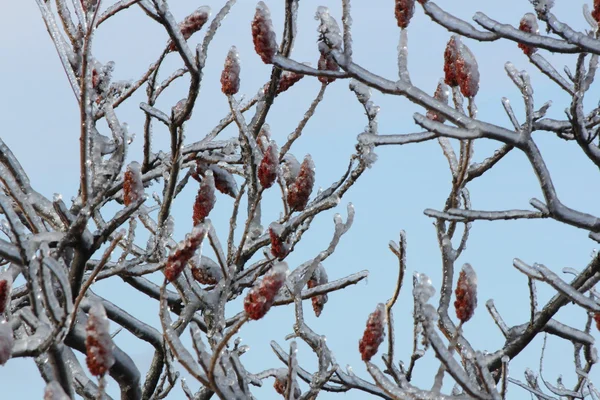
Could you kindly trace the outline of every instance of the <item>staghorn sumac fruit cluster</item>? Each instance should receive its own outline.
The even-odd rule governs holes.
[[[206,228],[201,224],[195,226],[190,234],[187,235],[183,242],[181,242],[168,258],[166,264],[164,271],[166,279],[171,282],[177,279],[179,275],[196,252],[200,247],[205,236],[206,236],[207,232]]]
[[[213,208],[216,201],[215,190],[215,181],[212,170],[207,170],[200,184],[199,190],[193,206],[193,225],[196,226],[203,222]]]
[[[307,283],[307,286],[309,289],[328,283],[328,277],[325,268],[320,263]],[[311,297],[311,299],[313,310],[316,316],[319,317],[323,310],[324,306],[328,300],[327,294],[322,294]]]
[[[383,342],[385,334],[385,305],[381,303],[377,305],[377,306],[374,312],[369,315],[363,336],[359,342],[359,350],[362,360],[366,362],[370,361],[373,356],[377,353],[379,345]]]
[[[466,263],[462,267],[457,284],[455,292],[456,298],[454,304],[456,311],[457,318],[463,323],[465,323],[473,317],[477,302],[477,276],[470,264]]]
[[[314,163],[310,155],[307,155],[304,159],[296,178],[288,187],[288,192],[287,201],[291,211],[300,211],[304,210],[307,204],[315,182],[315,168]]]
[[[395,0],[395,16],[397,21],[398,27],[404,29],[408,27],[410,21],[414,14],[415,8],[415,0]]]
[[[277,43],[269,9],[263,1],[260,1],[257,5],[254,18],[251,24],[253,41],[256,53],[261,57],[262,61],[266,64],[272,63],[273,56],[277,53]]]
[[[284,71],[281,76],[277,89],[277,95],[287,90],[304,77],[304,75],[297,73],[288,71]]]
[[[91,302],[86,327],[86,338],[85,342],[86,352],[86,362],[89,370],[92,375],[100,377],[105,375],[107,371],[111,368],[115,361],[113,353],[114,345],[109,330],[109,324],[105,309],[99,299]]]
[[[449,96],[449,91],[448,86],[441,79],[437,87],[433,97],[437,100],[447,105]],[[426,116],[430,119],[441,123],[445,122],[446,118],[438,112],[432,110],[428,110]]]
[[[288,385],[289,379],[287,373],[283,371],[275,377],[275,381],[273,386],[276,392],[285,397],[288,390]],[[300,389],[298,386],[294,386],[294,393],[287,397],[286,398],[296,399],[300,398],[301,394],[302,394]]]
[[[284,240],[283,236],[283,232],[284,228],[281,224],[274,222],[269,225],[269,234],[271,245],[271,254],[276,258],[280,260],[286,257],[289,252],[289,247],[288,243]]]
[[[277,178],[277,173],[279,161],[279,152],[277,144],[273,141],[272,141],[267,148],[262,159],[257,172],[259,181],[262,187],[266,189],[271,187]]]
[[[6,312],[8,307],[10,303],[12,286],[13,281],[12,276],[9,271],[4,271],[0,273],[0,315]]]
[[[445,83],[452,87],[459,87],[463,96],[470,98],[474,97],[477,93],[479,89],[479,81],[480,79],[478,67],[475,57],[467,46],[462,43],[458,35],[453,35],[447,44],[444,54],[444,63]]]
[[[273,304],[276,296],[279,291],[283,286],[287,277],[288,271],[288,265],[284,262],[280,262],[272,267],[265,275],[262,280],[256,283],[250,290],[244,300],[244,309],[248,318],[254,320],[260,319],[266,314]]]
[[[520,21],[519,28],[521,31],[534,34],[539,34],[539,28],[536,16],[532,13],[526,13]],[[528,56],[530,56],[537,51],[536,47],[522,43],[518,43],[518,47]]]
[[[128,206],[134,203],[140,199],[144,197],[144,187],[142,179],[141,165],[137,162],[134,161],[129,164],[124,174],[123,187],[123,201],[126,206]]]
[[[591,15],[594,19],[594,20],[600,24],[600,0],[594,0],[593,5],[593,9],[591,13]]]
[[[238,52],[236,47],[232,46],[227,55],[221,77],[222,92],[226,95],[234,95],[239,92],[240,86],[240,61]]]
[[[215,188],[220,192],[234,198],[237,196],[238,192],[237,184],[232,174],[225,169],[214,164],[208,165],[198,161],[194,170],[192,171],[191,176],[197,181],[201,183],[207,171],[211,171],[213,175]]]
[[[211,10],[209,6],[201,6],[196,10],[185,18],[179,25],[180,30],[184,39],[187,40],[196,32],[200,30],[205,24],[208,20],[211,14]],[[175,51],[176,47],[174,43],[170,40],[168,47],[168,51]]]

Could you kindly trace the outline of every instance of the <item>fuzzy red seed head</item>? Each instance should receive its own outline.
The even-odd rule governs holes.
[[[277,173],[279,162],[279,151],[276,142],[271,142],[264,155],[257,172],[259,181],[263,188],[267,189],[271,187],[275,181],[277,177]]]
[[[594,0],[594,4],[593,9],[591,13],[592,17],[600,24],[600,0]]]
[[[288,189],[294,183],[298,176],[300,171],[300,164],[293,154],[288,153],[284,155],[281,166],[282,172],[282,176],[285,182]]]
[[[318,63],[318,70],[327,71],[339,71],[339,67],[338,65],[330,54],[321,53]],[[333,77],[318,76],[318,80],[322,83],[329,83],[333,82],[337,79]]]
[[[449,87],[445,84],[443,80],[440,80],[437,87],[433,97],[437,100],[447,105],[449,94]],[[426,116],[431,120],[443,123],[446,121],[445,117],[437,112],[436,111],[428,110]]]
[[[278,94],[287,90],[296,83],[304,77],[304,75],[293,72],[287,71],[283,71],[277,90],[277,94]]]
[[[202,6],[189,15],[179,24],[179,28],[185,40],[188,40],[193,34],[201,29],[209,19],[211,12],[210,6]],[[169,51],[174,51],[176,48],[175,44],[171,41],[169,44]]]
[[[192,275],[197,282],[204,285],[214,285],[218,283],[223,277],[221,267],[212,260],[206,257],[200,256],[201,257],[196,256],[191,259],[190,262],[192,265]]]
[[[272,305],[277,294],[284,284],[287,276],[288,268],[286,263],[282,262],[270,268],[271,269],[260,282],[256,283],[254,287],[249,291],[244,301],[244,310],[249,318],[255,320],[261,319],[268,311]]]
[[[445,83],[450,86],[454,87],[458,86],[458,79],[456,69],[456,61],[458,57],[458,47],[460,42],[460,38],[456,35],[453,35],[450,39],[446,46],[444,54],[444,63]]]
[[[92,71],[92,87],[95,88],[98,86],[99,82],[99,74],[96,68],[93,68]]]
[[[238,195],[238,188],[235,179],[231,173],[225,169],[214,164],[208,165],[197,160],[195,171],[192,172],[191,176],[200,183],[208,170],[212,171],[216,189],[220,192],[234,198]]]
[[[123,201],[126,206],[128,206],[133,203],[144,197],[144,187],[142,179],[141,167],[140,164],[134,161],[128,165],[126,172],[124,173],[123,190]]]
[[[384,330],[385,316],[385,306],[380,303],[374,312],[369,315],[363,336],[359,342],[359,351],[363,361],[368,362],[377,353],[379,345],[383,342],[385,334]]]
[[[204,285],[216,285],[219,281],[206,270],[200,267],[194,267],[196,266],[192,267],[192,275],[197,282]]]
[[[309,289],[314,287],[328,283],[328,277],[326,272],[321,263],[319,265],[307,283],[307,286]],[[319,295],[311,297],[313,311],[318,318],[321,314],[325,304],[328,300],[327,294],[323,294]]]
[[[5,313],[9,307],[11,298],[12,282],[13,284],[12,275],[7,271],[3,271],[5,272],[0,273],[0,314]]]
[[[314,164],[310,155],[307,155],[301,165],[299,173],[295,181],[289,186],[287,199],[289,207],[293,211],[302,211],[306,207],[315,182],[315,169]]]
[[[288,382],[288,378],[286,374],[282,374],[276,377],[273,387],[278,394],[285,396],[287,391]],[[301,390],[298,386],[294,386],[294,395],[289,398],[296,399],[300,398],[301,394]]]
[[[180,242],[176,249],[168,257],[164,271],[166,279],[171,282],[175,281],[184,268],[200,247],[205,236],[208,233],[203,225],[199,225],[194,227],[191,233],[187,235],[183,242]]]
[[[600,331],[600,312],[596,312],[594,315],[594,319],[596,324],[596,328]]]
[[[462,95],[468,98],[475,97],[479,89],[480,76],[476,59],[470,49],[465,44],[460,44],[459,48],[459,56],[456,62],[456,69],[458,82]]]
[[[115,361],[113,353],[114,345],[109,330],[109,323],[103,306],[100,301],[93,301],[88,314],[88,318],[86,326],[86,339],[85,343],[86,349],[86,363],[91,374],[95,376],[104,376],[109,369],[111,368]]]
[[[469,48],[462,43],[457,35],[453,35],[447,45],[444,54],[444,63],[445,83],[452,87],[459,86],[462,94],[466,97],[473,97],[477,94],[479,87],[479,73],[477,61]]]
[[[539,28],[536,16],[532,13],[526,13],[520,21],[519,30],[529,33],[535,34],[539,34]],[[537,48],[523,43],[518,43],[518,47],[528,56],[530,56],[537,51]]]
[[[415,4],[415,0],[395,0],[395,16],[397,20],[398,27],[404,29],[408,27],[410,21],[414,14]]]
[[[222,91],[225,95],[235,95],[239,91],[240,85],[240,62],[239,55],[235,46],[233,46],[229,51],[225,62],[221,77]]]
[[[213,208],[216,201],[215,190],[215,182],[212,170],[208,170],[205,174],[196,197],[193,209],[193,225],[196,226],[204,221]]]
[[[255,15],[251,25],[252,29],[252,35],[256,53],[259,55],[264,63],[268,64],[272,63],[273,56],[277,53],[277,43],[269,9],[263,1],[260,1],[257,6]]]
[[[275,257],[280,260],[286,257],[289,251],[287,244],[282,237],[283,231],[283,225],[273,222],[269,227],[269,233],[271,244],[271,254]]]
[[[477,306],[477,277],[475,272],[468,262],[461,270],[455,291],[456,299],[454,303],[457,317],[462,323],[466,323],[474,314],[475,309]]]

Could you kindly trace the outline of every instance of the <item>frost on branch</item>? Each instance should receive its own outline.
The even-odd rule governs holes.
[[[322,264],[319,263],[313,274],[306,284],[309,289],[315,287],[328,283],[328,277],[325,269]],[[311,299],[314,312],[318,318],[321,314],[325,304],[328,300],[327,294],[320,295],[314,296]]]
[[[221,79],[222,91],[225,95],[235,95],[239,91],[240,85],[240,61],[238,52],[236,47],[232,46],[227,55],[223,70],[221,75]]]
[[[168,281],[172,282],[177,279],[177,278],[184,268],[200,247],[204,238],[207,234],[206,228],[202,225],[198,225],[193,228],[191,233],[187,235],[184,241],[179,243],[177,247],[168,258],[164,272]]]
[[[259,55],[264,63],[268,64],[272,63],[273,56],[277,53],[277,44],[276,37],[269,9],[263,1],[260,1],[257,5],[255,15],[251,25],[253,41],[256,53]]]
[[[369,315],[363,336],[359,342],[359,351],[363,361],[368,362],[377,353],[379,345],[383,342],[385,334],[384,330],[385,318],[385,305],[380,302],[374,312]]]
[[[467,322],[473,316],[477,303],[477,275],[469,263],[464,264],[460,273],[455,292],[456,296],[456,300],[454,304],[456,311],[457,318],[463,323]]]
[[[211,12],[210,6],[202,6],[189,15],[179,24],[179,28],[185,40],[188,40],[193,34],[201,29],[209,19]],[[169,51],[173,51],[176,49],[175,44],[171,41],[169,44]]]
[[[530,0],[535,9],[538,14],[538,16],[542,16],[547,14],[554,5],[554,0]]]
[[[12,286],[13,281],[12,276],[9,271],[4,271],[0,273],[0,314],[5,313],[9,307],[10,303]]]
[[[179,118],[185,111],[185,106],[187,102],[187,98],[184,98],[180,100],[172,107],[172,115],[174,119],[179,119]],[[191,111],[186,117],[185,119],[186,121],[190,119],[192,114]]]
[[[288,273],[288,265],[284,262],[280,262],[272,267],[270,271],[266,274],[261,281],[256,283],[249,291],[244,301],[244,309],[249,319],[256,320],[261,319],[268,311],[272,305],[277,294],[284,284]]]
[[[456,69],[459,87],[463,96],[470,98],[475,96],[479,89],[480,76],[477,62],[471,50],[465,45],[459,42],[458,52],[458,58],[456,61]]]
[[[315,182],[315,167],[310,155],[307,155],[302,164],[298,175],[295,181],[289,186],[287,199],[289,207],[293,211],[302,211],[306,207]]]
[[[320,35],[321,43],[325,44],[330,49],[341,50],[343,42],[341,32],[338,24],[331,16],[328,8],[323,6],[319,6],[315,15],[315,19],[320,21],[318,31]],[[322,53],[323,51],[321,48],[323,46],[318,46]]]
[[[408,27],[410,21],[414,14],[415,8],[415,0],[395,0],[395,16],[397,21],[398,27],[404,29]]]
[[[69,400],[69,398],[61,386],[57,381],[50,381],[46,386],[44,392],[44,400]]]
[[[277,172],[279,161],[279,151],[276,143],[272,141],[266,150],[262,160],[258,168],[258,177],[259,181],[263,188],[267,189],[271,187],[275,181],[277,177]]]
[[[425,274],[419,273],[414,273],[414,280],[413,295],[414,299],[418,304],[423,305],[427,303],[431,297],[435,294],[435,290],[429,277]]]
[[[320,57],[318,63],[318,69],[324,71],[339,71],[339,67],[330,53],[332,49],[337,50],[341,50],[343,41],[339,27],[336,21],[330,16],[329,10],[327,7],[319,6],[315,18],[321,21],[318,30],[320,35],[318,48],[320,52]],[[330,83],[336,80],[334,79],[336,78],[320,76],[318,78],[321,83]]]
[[[14,345],[13,332],[11,326],[8,322],[0,322],[0,365],[4,365],[11,357],[13,346]]]
[[[539,29],[537,20],[536,16],[532,13],[526,13],[520,21],[519,28],[521,31],[533,34],[539,34]],[[528,57],[537,51],[536,47],[522,43],[519,43],[518,46]]]
[[[204,177],[200,185],[199,190],[194,203],[193,210],[193,225],[196,226],[204,221],[213,208],[216,201],[215,190],[215,182],[213,172],[209,170],[204,175]]]
[[[281,166],[282,171],[282,175],[287,187],[289,188],[297,178],[300,171],[300,164],[293,154],[287,153],[283,158]]]
[[[113,353],[114,345],[109,330],[109,322],[104,307],[100,301],[92,301],[88,316],[86,327],[86,339],[85,343],[86,349],[86,362],[89,370],[92,375],[100,377],[105,375],[107,371],[111,368],[115,361]]]
[[[126,206],[128,206],[133,203],[134,203],[145,196],[144,191],[144,187],[142,179],[141,166],[139,163],[134,161],[129,164],[125,173],[124,172],[123,191],[123,201]]]

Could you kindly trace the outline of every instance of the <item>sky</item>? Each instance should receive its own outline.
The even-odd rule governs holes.
[[[451,184],[447,163],[435,141],[426,143],[376,148],[378,161],[363,175],[334,211],[321,214],[287,261],[292,269],[327,247],[333,233],[333,216],[336,211],[346,218],[346,204],[351,201],[356,211],[355,223],[325,265],[330,281],[365,269],[371,271],[367,281],[330,295],[320,319],[310,314],[310,303],[306,303],[307,324],[326,338],[340,366],[348,365],[361,377],[370,380],[357,349],[369,313],[392,295],[397,272],[397,259],[388,249],[389,240],[397,241],[400,229],[406,231],[408,240],[407,277],[395,310],[396,357],[408,363],[412,344],[412,318],[411,273],[419,272],[429,275],[439,292],[441,277],[441,259],[432,220],[423,214],[425,208],[442,209]],[[0,136],[14,152],[30,176],[34,188],[49,198],[59,192],[67,201],[76,195],[78,184],[79,110],[34,0],[5,3],[0,18],[0,76],[3,81],[0,98]],[[515,256],[528,263],[541,262],[559,274],[564,267],[583,269],[598,245],[587,237],[588,233],[547,219],[504,222],[474,222],[467,249],[456,264],[471,263],[478,275],[479,305],[473,319],[463,329],[475,349],[493,352],[505,341],[484,306],[492,298],[509,326],[526,322],[530,313],[527,279],[511,265]],[[254,52],[249,28],[256,2],[240,0],[223,23],[210,48],[201,91],[192,118],[186,125],[186,144],[201,139],[228,111],[227,99],[220,91],[219,79],[226,53],[233,44],[238,47],[242,64],[240,97],[251,98],[268,79],[271,71]],[[348,81],[338,80],[328,87],[325,98],[291,152],[299,159],[310,153],[316,165],[316,187],[327,187],[341,176],[368,119],[348,87]],[[536,108],[551,99],[553,104],[547,116],[562,119],[569,100],[550,80],[539,74],[513,42],[479,43],[464,39],[478,60],[482,84],[476,100],[479,119],[511,128],[499,99],[508,97],[519,119],[524,115],[521,96],[503,70],[507,60],[531,74]],[[115,80],[136,80],[159,55],[168,38],[165,30],[134,7],[101,25],[94,38],[93,51],[99,62],[115,61]],[[393,14],[393,1],[356,1],[352,3],[354,62],[390,79],[397,79],[396,51],[399,33]],[[561,200],[570,207],[600,216],[598,181],[593,166],[575,145],[560,140],[545,131],[534,135],[548,165]],[[480,210],[529,209],[530,198],[542,198],[537,179],[524,155],[514,150],[486,175],[469,185],[473,207]],[[442,74],[443,50],[451,34],[434,24],[418,7],[408,30],[411,82],[432,94]],[[245,325],[239,335],[251,350],[241,358],[250,372],[282,366],[269,347],[271,339],[288,349],[285,336],[293,331],[293,308],[272,309],[264,319]],[[308,77],[278,98],[268,119],[274,139],[281,144],[294,129],[320,88],[318,80]],[[7,398],[41,399],[44,385],[32,360],[14,359],[0,369],[0,384]],[[533,11],[528,0],[496,2],[438,0],[439,6],[468,21],[477,10],[503,22],[517,24],[523,13]],[[380,106],[379,134],[418,133],[412,114],[424,111],[402,98],[373,92],[373,101]],[[158,305],[114,279],[97,283],[92,289],[144,321],[158,325]],[[316,64],[318,59],[315,11],[323,2],[303,0],[299,7],[298,37],[291,57]],[[566,387],[575,383],[572,346],[550,336],[544,361],[544,378],[553,383],[562,374]],[[136,136],[127,160],[140,160],[144,115],[137,105],[144,100],[143,90],[116,111],[118,116]],[[191,228],[191,210],[196,187],[191,184],[174,203],[175,239],[180,241]],[[143,378],[154,351],[124,331],[114,339],[137,363]],[[541,335],[511,363],[511,376],[521,380],[526,367],[539,371]],[[574,28],[586,29],[581,1],[557,0],[554,12]],[[224,243],[232,200],[220,194],[211,217]],[[438,363],[431,353],[417,364],[415,384],[430,388]],[[210,4],[214,15],[224,1],[170,1],[171,11],[179,21],[200,5]],[[185,95],[187,82],[181,80],[166,92],[156,106],[166,112]],[[557,320],[583,328],[586,314],[569,305],[558,314]],[[264,221],[276,219],[281,211],[277,191],[266,192]],[[475,144],[475,161],[482,161],[501,145],[483,139]],[[283,30],[283,1],[268,1],[279,39]],[[316,368],[316,358],[305,345],[299,345],[299,364],[310,371]],[[158,124],[154,131],[154,151],[168,149],[168,134]],[[268,379],[263,388],[252,389],[257,399],[279,399]],[[575,59],[542,53],[560,70],[567,64],[573,71]],[[165,59],[162,78],[182,64],[174,54]],[[354,391],[337,395],[323,393],[321,398],[363,399],[365,394]],[[554,293],[542,283],[538,285],[539,303],[544,304]],[[328,2],[333,16],[340,22],[341,2]],[[521,389],[511,385],[509,398],[521,398],[527,394]],[[109,380],[108,393],[114,396],[119,391],[115,381]],[[240,310],[240,301],[228,307],[228,316]],[[203,30],[189,40],[194,45],[202,40]],[[146,193],[160,192],[162,187],[155,184]],[[232,126],[222,134],[226,137],[236,133]],[[383,369],[379,353],[373,361]],[[188,379],[187,383],[194,391],[198,386]],[[588,111],[597,99],[588,99]],[[597,368],[591,378],[600,381]]]

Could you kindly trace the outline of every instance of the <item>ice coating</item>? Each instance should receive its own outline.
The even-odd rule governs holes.
[[[343,47],[342,46],[343,42],[341,32],[339,26],[335,20],[330,14],[329,8],[323,6],[319,6],[316,13],[315,19],[319,20],[320,24],[318,28],[318,31],[326,43],[329,48],[339,50]]]

